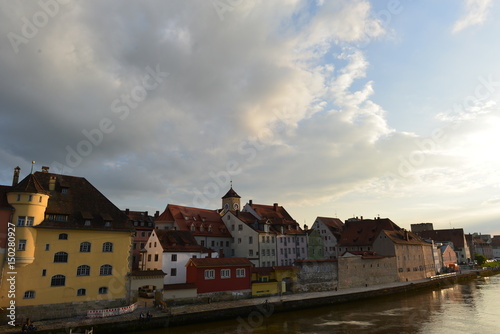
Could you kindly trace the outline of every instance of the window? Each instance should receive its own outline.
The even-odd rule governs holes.
[[[90,252],[91,248],[91,243],[89,242],[82,242],[80,245],[80,252]]]
[[[17,226],[25,226],[26,218],[26,216],[20,216],[19,215],[18,220]]]
[[[51,286],[65,286],[65,276],[63,275],[53,275],[51,279]]]
[[[275,256],[275,249],[270,250],[272,251],[272,256]]]
[[[226,241],[226,247],[229,247],[229,241]]]
[[[43,269],[42,272],[42,276],[46,276],[46,269]]]
[[[244,277],[246,276],[245,269],[246,268],[237,268],[236,271],[236,277]]]
[[[215,270],[211,269],[207,270],[205,270],[204,274],[204,278],[207,279],[214,279],[215,277]]]
[[[215,246],[215,242],[213,239],[211,242],[211,246],[214,247]]]
[[[141,237],[145,237],[146,235],[146,233],[145,232],[141,232]]]
[[[176,268],[171,268],[170,276],[171,275],[172,276],[176,276],[177,270]]]
[[[21,200],[21,196],[19,193],[17,196],[17,201],[20,201]]]
[[[45,251],[49,251],[50,249],[50,244],[46,244],[45,247]]]
[[[249,256],[253,256],[253,251],[251,248],[249,251]]]
[[[64,233],[60,233],[62,234],[59,234],[58,239],[61,240],[67,240],[68,238],[68,234]]]
[[[231,226],[231,231],[234,231],[235,230],[235,226],[233,223]],[[228,218],[229,218],[229,217],[228,216]]]
[[[33,226],[34,222],[34,217],[29,216],[27,217],[26,218],[26,226]]]
[[[265,243],[265,236],[262,236],[262,243]]]
[[[238,230],[241,231],[243,230],[243,225],[241,224],[238,225]]]
[[[63,194],[67,194],[69,190],[68,188],[64,187],[61,188],[61,193]]]
[[[108,288],[106,287],[101,287],[98,289],[98,293],[101,294],[107,294],[108,292]]]
[[[91,226],[91,220],[85,220],[84,226]]]
[[[112,275],[112,266],[107,264],[100,266],[100,275],[103,276]]]
[[[241,244],[242,239],[240,238],[238,238],[238,244]]]
[[[34,299],[35,297],[35,291],[31,290],[29,290],[24,293],[24,299]]]
[[[172,254],[171,257],[171,261],[175,262],[176,260],[177,262],[177,254]]]
[[[78,267],[77,268],[77,276],[89,276],[90,274],[90,266],[86,265],[82,265]]]
[[[77,296],[85,296],[86,294],[86,289],[80,288],[82,289],[78,289],[77,292]]]
[[[112,224],[108,221],[106,221],[104,225],[106,227],[110,227],[111,225]]]
[[[25,251],[26,249],[26,240],[24,239],[20,239],[18,242],[18,251]]]
[[[221,269],[221,278],[230,278],[230,269]]]
[[[112,252],[113,250],[113,243],[109,242],[105,242],[104,244],[103,242],[102,252]]]
[[[273,235],[271,239],[273,244],[274,242],[275,244],[275,240]]]
[[[64,252],[56,252],[54,256],[54,263],[66,263],[68,260],[68,253]]]
[[[249,236],[249,244],[253,244],[253,237],[251,236]]]
[[[159,255],[157,254],[155,254],[155,258],[154,261],[157,262],[158,262],[159,258]]]
[[[148,260],[146,261],[151,262],[152,256],[151,254],[148,254]]]
[[[28,201],[31,202],[33,198],[33,196],[31,195],[28,196]]]

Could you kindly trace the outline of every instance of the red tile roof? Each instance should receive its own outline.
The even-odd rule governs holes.
[[[231,238],[231,235],[225,226],[220,215],[216,210],[212,210],[182,206],[178,205],[169,204],[165,210],[156,221],[157,223],[164,222],[175,222],[179,229],[179,230],[190,231],[196,236],[214,236]],[[192,230],[192,226],[194,227],[194,231]]]
[[[451,241],[455,247],[464,248],[465,238],[464,230],[461,227],[456,229],[451,229],[431,230],[416,232],[420,237],[434,240],[436,242],[440,242]]]
[[[187,266],[191,264],[198,267],[211,267],[232,266],[253,266],[252,262],[246,258],[191,258],[188,263]]]
[[[341,232],[344,226],[344,224],[341,220],[337,218],[325,217],[317,217],[320,221],[328,227],[329,227],[332,232]]]
[[[406,230],[392,231],[388,230],[384,230],[385,233],[394,243],[399,244],[403,244],[424,245],[428,246],[432,244],[430,244],[421,239],[418,235],[412,232]]]
[[[397,231],[403,230],[389,219],[385,218],[379,219],[370,220],[372,219],[360,220],[350,220],[346,221],[340,240],[339,246],[343,247],[350,246],[371,246],[382,230]]]
[[[272,205],[266,205],[249,203],[248,205],[256,212],[260,219],[264,220],[269,221],[272,227],[276,233],[281,233],[281,228],[283,225],[285,234],[301,234],[305,235],[305,232],[301,229],[299,224],[290,216],[283,206],[280,206],[276,203]]]

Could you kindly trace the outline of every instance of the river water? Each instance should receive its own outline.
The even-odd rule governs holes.
[[[437,333],[442,334],[451,333],[455,334],[468,333],[495,334],[500,332],[500,275],[498,275],[436,290],[428,290],[401,294],[332,306],[285,313],[269,314],[265,311],[247,318],[148,331],[137,333],[144,334],[183,334],[187,333],[208,334],[231,333],[273,334],[282,333],[395,333]]]

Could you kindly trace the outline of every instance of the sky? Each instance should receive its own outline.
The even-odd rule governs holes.
[[[500,234],[500,157],[497,146],[500,141],[500,42],[500,4],[491,0],[440,1],[282,0],[71,1],[63,0],[18,1],[0,0],[0,184],[11,185],[14,166],[21,166],[21,179],[33,170],[49,165],[50,172],[84,177],[120,208],[161,213],[169,203],[217,210],[231,183],[243,203],[282,204],[297,222],[311,226],[317,216],[337,217],[343,220],[353,217],[387,217],[403,228],[410,228],[410,224],[432,222],[435,229],[464,228],[466,233]]]

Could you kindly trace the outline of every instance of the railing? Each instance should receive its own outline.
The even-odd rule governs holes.
[[[91,310],[87,311],[87,317],[90,318],[99,318],[113,316],[129,313],[133,312],[137,307],[138,303],[134,303],[134,304],[128,306],[117,308],[110,309],[96,310]]]
[[[442,279],[450,277],[454,277],[458,274],[455,272],[451,273],[444,274],[432,276],[431,275],[430,280]]]

